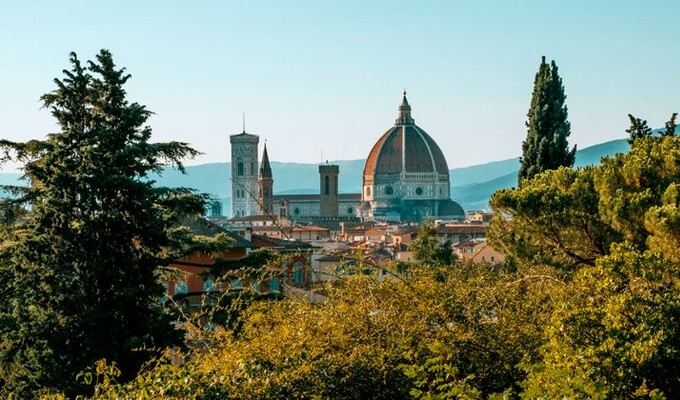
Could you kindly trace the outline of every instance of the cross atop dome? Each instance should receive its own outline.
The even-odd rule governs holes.
[[[401,104],[399,107],[399,112],[398,117],[395,121],[395,125],[407,125],[414,124],[414,120],[411,116],[411,107],[408,102],[406,96],[407,92],[404,88],[403,95],[403,99]]]

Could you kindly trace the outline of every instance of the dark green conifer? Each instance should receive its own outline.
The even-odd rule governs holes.
[[[661,134],[664,136],[674,136],[677,126],[676,121],[678,114],[677,112],[672,114],[671,118],[665,124],[665,131]]]
[[[572,166],[575,158],[576,146],[570,150],[567,139],[570,134],[570,126],[562,81],[558,73],[558,68],[553,60],[549,66],[546,62],[545,57],[542,57],[542,62],[535,77],[533,94],[526,124],[528,130],[527,137],[522,146],[523,154],[520,160],[520,167],[518,177],[520,183],[546,170],[556,169],[562,166]]]
[[[643,137],[647,137],[651,136],[652,132],[651,128],[648,127],[647,121],[636,117],[628,113],[628,115],[630,122],[630,127],[626,131],[629,135],[628,143],[632,144],[636,140]]]
[[[27,188],[12,188],[13,197],[2,200],[0,207],[5,222],[0,250],[0,273],[4,288],[0,292],[0,396],[13,393],[20,398],[33,397],[52,390],[62,391],[70,397],[88,390],[75,379],[78,373],[103,358],[116,363],[123,373],[122,380],[133,377],[141,365],[161,349],[181,342],[181,335],[158,300],[165,290],[158,279],[158,269],[173,256],[169,249],[186,241],[187,235],[177,235],[174,227],[181,217],[203,213],[204,198],[186,189],[156,188],[146,174],[161,172],[164,165],[174,165],[183,171],[182,159],[198,154],[185,143],[150,143],[151,129],[145,124],[151,113],[143,105],[127,102],[124,85],[131,76],[115,66],[110,53],[102,49],[95,61],[83,66],[74,53],[69,57],[73,68],[64,71],[65,78],[55,79],[56,89],[42,97],[43,104],[57,120],[60,132],[50,134],[45,140],[20,143],[2,140],[3,161],[18,160],[25,162],[23,170],[31,185]],[[15,219],[30,208],[22,224]]]

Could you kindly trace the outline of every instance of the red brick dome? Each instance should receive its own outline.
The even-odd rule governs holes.
[[[441,150],[434,140],[423,130],[416,125],[411,117],[411,108],[404,93],[403,101],[399,108],[399,115],[394,126],[387,130],[376,143],[369,154],[364,169],[364,178],[378,174],[398,174],[403,172],[410,173],[418,172],[448,174],[448,166],[445,158]]]

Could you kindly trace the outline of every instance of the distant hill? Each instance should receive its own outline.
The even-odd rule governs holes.
[[[452,169],[450,171],[450,180],[452,185],[463,186],[489,181],[506,174],[510,171],[517,171],[519,168],[519,157],[500,161],[495,161],[483,164],[475,165],[467,167]]]
[[[462,205],[464,209],[488,209],[488,200],[493,192],[502,188],[514,187],[517,183],[516,178],[519,167],[519,157],[449,170],[452,184],[452,198]],[[186,167],[187,175],[171,168],[166,169],[163,174],[151,176],[159,185],[173,187],[190,187],[202,192],[211,194],[224,202],[225,212],[227,211],[231,195],[231,164],[227,162],[205,164]],[[272,162],[272,170],[274,177],[274,189],[276,194],[309,193],[318,193],[319,183],[318,164],[311,164]],[[575,165],[580,166],[598,164],[602,156],[609,156],[627,151],[629,147],[626,139],[619,139],[577,150]],[[363,169],[365,160],[352,160],[330,161],[340,167],[339,188],[340,193],[359,193],[361,189]],[[0,173],[0,185],[17,184],[25,185],[27,183],[18,180],[21,175],[17,173]]]
[[[462,205],[465,210],[480,209],[487,209],[489,197],[499,189],[517,187],[517,175],[519,168],[519,158],[497,162],[470,167],[466,169],[484,176],[489,176],[502,170],[503,174],[497,174],[494,178],[487,181],[471,183],[466,185],[461,185],[452,177],[456,170],[451,171],[452,175],[451,180],[454,185],[452,189],[452,199]],[[591,146],[577,151],[575,163],[576,167],[599,164],[602,157],[611,157],[618,153],[626,153],[630,146],[626,139],[619,139]],[[498,169],[497,166],[506,166],[505,170]],[[488,170],[483,167],[487,165],[492,165]]]

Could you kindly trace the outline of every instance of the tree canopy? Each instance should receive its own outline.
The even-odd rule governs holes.
[[[71,69],[63,71],[65,77],[55,79],[56,89],[42,96],[42,102],[57,121],[60,131],[48,135],[46,139],[19,143],[2,139],[3,161],[21,161],[29,187],[7,187],[13,195],[0,201],[4,224],[0,271],[4,279],[0,300],[0,393],[13,393],[22,398],[53,390],[62,391],[70,396],[83,392],[84,384],[76,380],[76,375],[102,358],[117,363],[125,379],[135,376],[142,364],[166,347],[181,344],[182,334],[174,326],[172,316],[163,310],[158,299],[165,291],[158,278],[158,270],[177,254],[172,251],[190,242],[188,232],[175,227],[182,217],[202,214],[205,198],[186,189],[157,188],[148,177],[149,172],[161,173],[164,165],[173,165],[183,171],[182,159],[198,154],[184,142],[151,143],[151,128],[145,124],[151,114],[143,105],[128,101],[124,86],[131,76],[116,66],[109,51],[103,49],[94,60],[83,64],[73,52],[70,57]]]
[[[562,166],[572,166],[575,159],[576,145],[570,151],[567,139],[570,134],[570,126],[567,109],[565,102],[566,98],[561,78],[558,73],[558,68],[554,60],[548,65],[544,56],[535,77],[531,102],[526,121],[527,131],[527,136],[522,145],[522,154],[518,176],[519,183],[546,170],[556,169]]]
[[[448,266],[452,264],[455,258],[451,244],[448,240],[442,242],[439,238],[435,226],[433,222],[426,222],[420,228],[417,237],[408,247],[412,252],[415,259],[421,263],[432,266]]]
[[[546,172],[528,181],[519,189],[498,191],[492,198],[492,206],[497,213],[490,230],[491,239],[518,261],[520,271],[534,268],[538,265],[551,266],[550,273],[566,283],[553,312],[541,349],[542,361],[528,366],[523,395],[527,398],[575,397],[580,398],[676,398],[679,392],[678,375],[672,366],[677,364],[680,351],[679,304],[680,254],[680,191],[677,183],[680,179],[680,138],[670,135],[653,136],[644,134],[636,137],[629,152],[603,159],[600,166],[573,170],[565,168]]]

